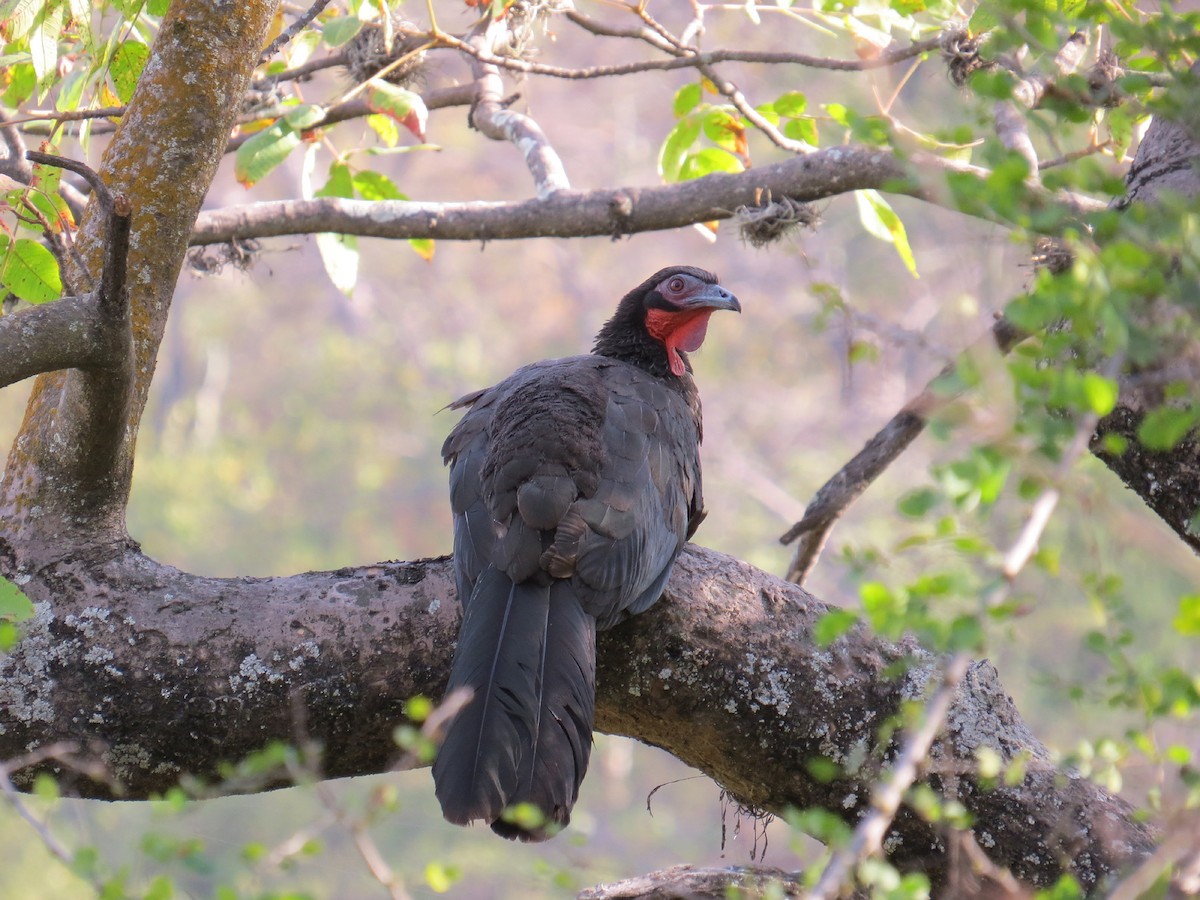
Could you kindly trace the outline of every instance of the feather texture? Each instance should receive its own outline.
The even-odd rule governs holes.
[[[468,688],[473,696],[449,726],[433,768],[437,795],[447,820],[462,824],[483,820],[504,837],[541,841],[566,825],[589,761],[595,713],[595,633],[648,608],[660,597],[675,558],[703,514],[699,460],[700,404],[689,370],[674,374],[664,346],[644,333],[645,304],[663,300],[650,290],[684,275],[695,290],[678,302],[737,309],[737,301],[701,270],[680,267],[663,271],[626,297],[598,339],[596,354],[528,365],[493,387],[470,394],[450,406],[468,410],[442,446],[449,467],[456,578],[464,613],[448,689]],[[506,816],[507,809],[527,802],[542,811],[542,824]]]

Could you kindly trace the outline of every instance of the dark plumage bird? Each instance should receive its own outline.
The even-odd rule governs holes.
[[[447,692],[468,687],[473,697],[451,723],[432,769],[445,819],[461,825],[483,820],[503,837],[542,841],[567,824],[590,756],[594,710],[595,634],[651,607],[660,597],[674,561],[704,516],[700,472],[701,409],[686,352],[699,349],[714,310],[741,310],[737,299],[706,271],[691,267],[666,267],[627,294],[597,336],[592,355],[533,363],[492,387],[461,398],[450,406],[469,409],[442,446],[449,467],[457,589],[465,610]],[[525,802],[541,810],[544,822],[517,821],[504,811]]]

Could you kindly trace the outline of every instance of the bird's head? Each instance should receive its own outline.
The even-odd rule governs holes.
[[[629,360],[663,376],[668,371],[679,378],[689,369],[684,352],[698,349],[705,338],[709,316],[716,310],[742,311],[738,298],[718,284],[717,276],[704,270],[688,266],[675,266],[662,269],[624,296],[615,313],[598,334],[593,353]]]

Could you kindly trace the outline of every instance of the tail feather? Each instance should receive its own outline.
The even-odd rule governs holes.
[[[589,759],[594,708],[595,625],[568,583],[559,581],[549,585],[515,584],[499,570],[490,567],[481,574],[467,603],[447,691],[467,687],[474,696],[450,725],[433,767],[436,792],[446,819],[460,825],[483,819],[505,837],[539,841],[550,836],[545,828],[525,828],[502,819],[505,809],[519,803],[532,803],[542,811],[547,825],[566,825]]]
[[[595,695],[595,620],[587,614],[569,582],[559,581],[552,586],[544,654],[542,660],[542,691],[537,741],[523,762],[517,789],[510,798],[510,804],[529,803],[541,810],[547,827],[529,829],[501,820],[492,823],[493,830],[505,837],[527,840],[544,840],[567,824],[589,761],[592,743]]]

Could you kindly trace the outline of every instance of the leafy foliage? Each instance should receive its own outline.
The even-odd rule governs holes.
[[[1049,192],[1074,191],[1107,201],[1120,198],[1129,152],[1150,115],[1192,115],[1200,105],[1188,63],[1200,53],[1200,16],[1172,9],[1149,15],[1125,0],[984,0],[971,12],[950,64],[967,88],[953,108],[903,96],[911,74],[835,88],[787,74],[744,83],[745,98],[699,74],[690,75],[645,127],[662,181],[671,185],[853,142],[900,155],[929,154],[948,167],[943,203],[1005,227],[1017,243],[1053,234],[1067,262],[1030,271],[1026,287],[1002,305],[1005,319],[1031,336],[1004,359],[968,354],[937,384],[942,400],[930,429],[938,442],[924,478],[905,482],[879,547],[861,539],[842,548],[839,586],[858,603],[820,618],[813,637],[826,647],[857,626],[897,640],[913,635],[935,651],[997,654],[1025,644],[1083,655],[1087,675],[1060,676],[1044,659],[1032,667],[1060,711],[1071,703],[1090,726],[1061,750],[1064,765],[1138,800],[1144,815],[1162,820],[1200,804],[1196,751],[1183,738],[1200,714],[1200,683],[1192,665],[1200,632],[1200,602],[1191,586],[1181,586],[1159,632],[1147,635],[1138,601],[1143,585],[1109,573],[1105,550],[1073,524],[1051,521],[1019,566],[1013,552],[1041,510],[1060,502],[1078,522],[1090,518],[1081,440],[1116,406],[1126,372],[1152,377],[1180,346],[1195,340],[1200,251],[1196,208],[1177,201],[1088,213],[1045,201]],[[419,445],[408,423],[433,413],[411,397],[419,386],[444,399],[465,379],[486,383],[482,339],[437,329],[456,312],[421,309],[406,314],[406,330],[330,328],[323,309],[296,300],[289,310],[319,372],[296,373],[277,360],[292,350],[267,338],[257,348],[277,362],[235,418],[245,419],[218,439],[204,436],[203,414],[163,403],[163,425],[143,440],[170,460],[141,467],[142,489],[167,497],[181,480],[209,487],[190,500],[149,503],[134,512],[157,538],[189,542],[204,565],[313,566],[353,553],[388,554],[398,542],[422,548],[428,522],[401,520],[394,479],[433,481],[433,448]],[[279,88],[287,71],[350,45],[387,5],[355,0],[331,6],[262,68],[235,130],[234,178],[262,194],[297,181],[303,197],[401,203],[424,185],[381,163],[426,146],[429,115],[418,83],[306,84],[301,91]],[[0,0],[3,40],[0,100],[7,111],[42,103],[69,114],[131,102],[168,3]],[[240,838],[232,866],[196,836],[162,836],[156,828],[140,842],[143,871],[107,865],[104,853],[82,845],[68,868],[105,896],[171,897],[194,888],[218,897],[308,897],[310,892],[275,887],[307,859],[332,853],[329,840],[302,837],[284,846]],[[938,0],[861,4],[825,2],[738,8],[757,36],[784,20],[837,45],[842,56],[871,61],[903,43],[962,26],[963,9]],[[26,303],[48,303],[63,292],[58,261],[42,241],[74,228],[57,170],[37,168],[32,187],[6,190],[5,234],[0,234],[0,285]],[[333,420],[297,430],[313,459],[333,460],[316,475],[336,485],[323,509],[284,505],[289,489],[305,477],[255,444],[285,394],[334,410]],[[855,191],[856,225],[875,247],[882,241],[899,278],[929,274],[942,250],[923,238],[917,207],[877,190]],[[868,253],[850,240],[844,283],[810,287],[813,327],[846,325],[846,370],[860,370],[890,356],[862,337],[853,278]],[[1158,406],[1146,410],[1135,437],[1148,450],[1169,452],[1200,426],[1200,395],[1187,379],[1166,379]],[[276,744],[227,770],[225,790],[287,777],[314,785],[319,777],[306,750]],[[285,508],[286,548],[242,540],[223,561],[205,555],[230,516],[217,492],[248,517]],[[321,234],[316,239],[326,274],[343,295],[355,291],[363,249],[352,236]],[[857,882],[875,897],[926,897],[929,882],[871,857],[856,868]],[[1073,33],[1104,29],[1119,68],[1105,81],[1106,60],[1090,50],[1094,72],[1062,74],[1053,62]],[[389,361],[385,371],[369,373],[389,396],[386,409],[323,370],[373,353]],[[905,795],[912,811],[948,830],[970,828],[963,810],[919,785]],[[405,878],[437,893],[453,890],[465,873],[435,848]],[[0,580],[0,649],[10,647],[33,608],[14,585]],[[1042,166],[1038,172],[995,133],[995,104],[1013,105]],[[789,819],[836,850],[847,842],[849,827],[837,812],[805,809]],[[106,117],[50,121],[48,150],[70,139],[87,155]],[[998,750],[978,757],[984,790],[1020,783],[1024,759],[1002,760]],[[397,797],[383,785],[342,818],[366,830],[396,809]],[[156,814],[186,823],[209,786],[194,784],[163,797]],[[332,123],[330,112],[360,96],[371,113],[360,130]],[[476,333],[509,329],[522,309],[473,312]],[[427,759],[431,746],[413,725],[396,730],[398,750]],[[205,310],[195,313],[215,345],[235,342]],[[1081,897],[1080,887],[1066,877],[1038,897]],[[809,774],[828,781],[839,777],[835,762],[808,760]],[[1028,102],[1029,74],[1053,83],[1040,100]],[[901,737],[915,720],[915,711],[883,726]],[[47,807],[61,802],[52,781],[35,788]],[[440,295],[468,295],[473,284],[439,284]],[[406,714],[420,723],[432,710],[417,699]],[[340,420],[355,414],[384,424],[373,430]],[[425,261],[434,255],[431,239],[409,243]],[[524,311],[523,336],[541,317]],[[771,334],[754,348],[777,349]]]

